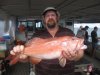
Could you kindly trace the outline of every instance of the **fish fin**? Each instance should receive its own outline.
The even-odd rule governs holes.
[[[29,57],[30,62],[33,64],[38,64],[42,59],[37,58]]]
[[[16,57],[13,55],[9,55],[4,59],[6,60],[10,60]]]
[[[61,67],[64,67],[66,64],[66,58],[62,56],[59,58],[59,63]]]
[[[13,56],[13,60],[12,58],[11,61],[9,63],[10,66],[16,64],[19,60],[19,56]]]

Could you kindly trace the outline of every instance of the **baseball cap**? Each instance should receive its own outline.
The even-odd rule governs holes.
[[[99,28],[95,26],[94,29],[98,29]]]
[[[56,8],[52,7],[48,7],[43,11],[42,15],[44,15],[48,12],[46,11],[54,11],[59,17],[60,15]]]

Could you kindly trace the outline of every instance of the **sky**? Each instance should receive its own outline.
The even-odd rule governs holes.
[[[79,30],[80,26],[86,27],[84,26],[89,26],[88,32],[90,36],[91,34],[91,33],[94,27],[97,26],[98,28],[97,34],[99,38],[100,36],[100,23],[75,23],[74,26],[74,32],[76,35],[78,28]]]
[[[100,23],[75,23],[74,26],[75,28],[79,28],[81,26],[86,27],[84,26],[89,26],[89,28],[94,28],[96,25],[99,29],[100,27]]]

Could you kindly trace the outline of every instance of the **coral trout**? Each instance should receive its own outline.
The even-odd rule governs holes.
[[[70,36],[65,36],[61,37],[58,37],[45,39],[41,38],[36,38],[32,41],[31,42],[28,46],[26,46],[23,52],[20,52],[30,57],[33,57],[34,58],[33,60],[33,64],[35,61],[39,61],[37,60],[34,61],[34,60],[35,59],[40,59],[39,62],[43,59],[48,59],[46,60],[50,59],[53,59],[58,58],[61,66],[63,66],[61,67],[65,66],[66,62],[63,62],[66,61],[66,58],[64,58],[64,61],[62,61],[63,57],[62,51],[63,53],[63,51],[66,52],[68,50],[70,50],[74,52],[78,50],[82,49],[83,46],[85,46],[83,42],[84,42],[84,39]],[[17,54],[16,57],[12,60],[11,60],[10,64],[12,64],[16,63],[19,59]]]

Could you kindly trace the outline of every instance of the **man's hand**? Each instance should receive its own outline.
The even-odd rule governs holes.
[[[10,51],[10,54],[13,55],[19,55],[20,60],[21,59],[25,59],[29,56],[23,54],[24,48],[24,46],[22,45],[18,45],[14,47],[13,50]]]
[[[78,50],[74,50],[74,51],[70,49],[72,48],[68,49],[67,49],[66,53],[64,50],[62,53],[62,55],[68,60],[72,61],[76,61],[80,59],[84,54],[84,49],[88,48],[86,47],[88,46],[84,45]]]

